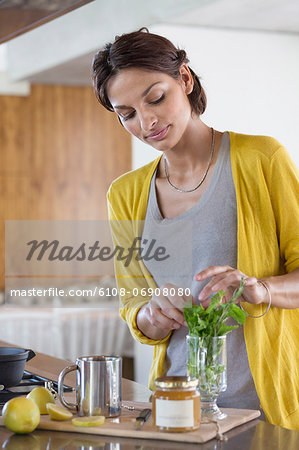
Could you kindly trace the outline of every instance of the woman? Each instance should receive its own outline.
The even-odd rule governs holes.
[[[129,133],[161,152],[161,157],[139,169],[128,173],[113,182],[108,193],[108,205],[115,243],[124,247],[137,235],[148,241],[163,229],[163,225],[180,227],[183,219],[192,224],[192,235],[183,232],[173,233],[181,249],[192,242],[192,278],[189,285],[193,299],[206,302],[213,293],[221,289],[231,291],[240,284],[241,277],[245,277],[243,306],[250,315],[243,328],[230,334],[228,345],[228,390],[219,399],[219,405],[243,408],[261,408],[270,422],[290,428],[299,428],[299,386],[298,373],[299,361],[297,347],[299,328],[299,181],[297,169],[280,143],[270,137],[215,131],[200,119],[206,107],[206,97],[198,77],[189,66],[185,51],[178,49],[165,38],[142,29],[119,37],[96,54],[93,62],[94,86],[99,101],[107,109],[116,113],[120,122]],[[185,267],[178,258],[170,262],[169,279],[160,272],[161,264],[153,260],[143,261],[136,258],[128,265],[116,259],[116,274],[122,303],[121,314],[136,339],[142,343],[155,346],[153,363],[150,374],[150,388],[156,377],[166,374],[181,374],[184,369],[186,324],[183,315],[183,307],[189,295],[186,290],[170,295],[171,287],[186,287],[186,278],[179,279]],[[124,223],[133,223],[133,230],[124,232]],[[157,286],[166,288],[163,295],[153,291]]]

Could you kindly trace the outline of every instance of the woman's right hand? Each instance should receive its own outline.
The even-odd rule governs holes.
[[[187,301],[194,298],[192,296],[180,295],[178,291],[179,287],[168,282],[160,287],[161,295],[154,295],[149,302],[140,309],[137,316],[137,325],[141,332],[150,338],[156,340],[164,338],[171,331],[187,325],[184,318],[183,311],[184,306]],[[169,295],[162,295],[166,293]]]

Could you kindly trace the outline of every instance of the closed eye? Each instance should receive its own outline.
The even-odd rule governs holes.
[[[134,117],[135,113],[135,111],[132,111],[131,113],[126,116],[124,116],[120,115],[120,118],[124,121],[126,121]],[[162,94],[161,97],[154,101],[150,102],[150,104],[157,104],[161,102],[165,99],[165,94]]]
[[[129,114],[130,115],[124,116],[120,115],[120,118],[124,121],[128,120],[134,117],[135,113],[135,111],[134,111]]]
[[[152,101],[151,104],[157,104],[164,100],[165,96],[165,94],[162,94],[160,98],[155,101]]]

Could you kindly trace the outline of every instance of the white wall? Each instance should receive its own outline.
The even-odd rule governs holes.
[[[249,134],[260,134],[274,136],[287,148],[299,168],[299,140],[298,136],[299,116],[299,35],[267,32],[244,31],[164,25],[151,26],[150,31],[163,35],[182,48],[186,50],[190,60],[190,66],[200,75],[202,83],[207,93],[208,106],[203,118],[206,123],[221,131],[228,130]],[[137,168],[155,158],[159,153],[134,138],[133,143],[133,168]]]
[[[276,137],[288,150],[299,168],[299,139],[298,135],[299,119],[299,36],[289,34],[240,31],[231,31],[222,29],[198,28],[167,25],[157,25],[150,28],[152,32],[164,35],[177,45],[186,50],[190,60],[190,65],[200,76],[208,97],[208,106],[203,118],[206,123],[221,131],[228,130],[249,134],[261,134]],[[146,385],[152,357],[153,347],[135,343],[136,368],[135,373],[136,381]],[[133,138],[133,168],[139,167],[152,160],[161,153]]]
[[[7,45],[8,44],[4,43],[0,45],[0,95],[11,95],[26,96],[30,94],[30,85],[27,81],[17,82],[13,82],[10,78],[7,71]]]

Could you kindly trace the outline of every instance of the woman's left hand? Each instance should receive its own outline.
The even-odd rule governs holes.
[[[241,278],[244,277],[244,288],[241,301],[245,301],[253,304],[266,303],[268,302],[268,297],[266,288],[254,277],[249,277],[237,269],[227,266],[210,266],[198,273],[194,278],[198,281],[202,281],[211,278],[211,279],[205,286],[200,293],[198,299],[202,302],[204,307],[206,306],[204,301],[209,297],[220,290],[227,292],[226,301],[229,301],[234,290],[240,286]]]

